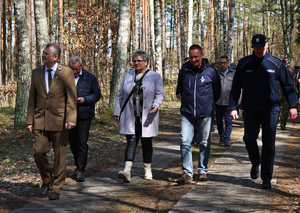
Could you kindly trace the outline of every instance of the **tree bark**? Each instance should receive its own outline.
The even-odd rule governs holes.
[[[150,56],[152,60],[151,61],[150,65],[150,69],[153,68],[156,63],[154,62],[156,61],[155,54],[156,51],[155,46],[156,41],[155,40],[156,34],[155,36],[154,21],[154,0],[149,0],[149,6],[150,14],[149,12],[150,18],[150,35],[151,51],[151,56]]]
[[[166,28],[165,11],[165,0],[161,0],[161,12],[162,28],[162,77],[164,81],[166,77],[166,72],[165,74],[166,68]]]
[[[6,41],[7,43],[6,36],[7,29],[6,26],[6,5],[5,0],[3,0],[2,17],[3,18],[2,20],[3,26],[2,24],[3,41],[3,47],[2,64],[2,79],[0,79],[1,83],[2,84],[6,85],[7,71],[7,63],[6,59],[7,53],[7,46]]]
[[[30,86],[31,71],[30,62],[30,49],[29,30],[27,20],[28,20],[25,16],[26,13],[25,8],[25,0],[15,0],[15,10],[16,14],[15,17],[18,36],[18,59],[19,63],[18,74],[18,81],[16,101],[15,112],[14,129],[24,128],[26,125],[26,117],[27,111],[28,101]]]
[[[2,5],[2,0],[0,0],[0,44],[4,43],[2,41],[3,37],[2,36],[2,28],[1,30],[2,21],[1,16],[2,18],[2,9],[3,3]],[[2,50],[2,48],[0,48],[0,87],[2,84],[2,80],[1,82],[2,76],[2,53],[3,55]]]
[[[162,35],[161,26],[161,19],[160,0],[154,0],[155,5],[154,6],[155,14],[154,20],[155,18],[155,66],[154,70],[160,74],[162,77],[162,50],[161,33]]]
[[[127,49],[129,38],[130,17],[129,6],[129,0],[120,0],[119,3],[120,7],[119,11],[120,11],[119,21],[118,32],[117,44],[116,49],[116,53],[115,57],[113,61],[113,71],[111,83],[109,103],[109,108],[113,109],[115,104],[118,93],[118,92],[120,88],[127,64]]]
[[[227,50],[228,50],[227,54],[229,61],[233,61],[233,57],[232,59],[233,53],[233,30],[234,18],[235,4],[235,0],[230,0],[230,6],[229,11],[230,9],[229,15],[230,13],[229,18],[228,33],[228,37]]]
[[[59,9],[59,43],[61,50],[61,56],[60,60],[62,64],[66,64],[64,56],[64,43],[63,45],[64,37],[64,29],[63,12],[63,0],[59,0],[58,2],[59,6],[58,5]]]
[[[189,0],[188,3],[188,19],[187,24],[188,22],[187,26],[188,24],[187,31],[187,40],[186,55],[188,55],[188,48],[192,45],[193,31],[193,0]]]
[[[35,36],[36,38],[35,29],[34,11],[34,0],[29,0],[29,23],[30,40],[30,44],[31,62],[31,67],[36,67],[36,51]]]
[[[182,58],[182,52],[181,49],[182,47],[181,42],[182,44],[181,37],[181,32],[180,15],[179,5],[180,4],[176,3],[180,1],[176,1],[175,4],[176,11],[175,18],[176,34],[177,48],[177,52],[181,54],[177,54],[178,65],[179,69],[182,67],[183,62],[184,58]],[[172,57],[171,58],[173,48],[171,48],[170,53],[169,52],[170,56],[169,59],[171,64],[174,64],[172,63],[171,63]],[[170,44],[170,47],[172,47],[172,44]],[[172,20],[171,23],[172,24],[173,24]],[[171,25],[171,29],[173,28]],[[171,39],[170,40],[171,42]]]
[[[43,50],[47,43],[49,43],[48,25],[47,21],[45,5],[45,1],[43,0],[35,0],[34,2],[35,10],[34,8],[35,18],[36,34],[37,52],[38,66],[42,65],[42,63],[41,59]]]
[[[186,57],[185,52],[185,47],[186,41],[185,37],[184,20],[183,21],[184,16],[183,15],[182,0],[176,0],[178,1],[179,13],[180,30],[181,40],[181,60],[182,60]],[[188,46],[187,48],[189,48]]]
[[[52,44],[53,40],[53,0],[49,0],[49,33],[50,41]]]
[[[204,9],[203,11],[203,4],[202,0],[199,0],[199,8],[200,24],[200,29],[201,35],[200,33],[201,40],[200,42],[202,49],[204,45],[204,30],[203,23],[204,15],[205,11],[203,14]]]
[[[14,81],[14,77],[13,60],[13,47],[12,42],[13,38],[12,31],[12,5],[11,0],[9,0],[7,1],[8,9],[7,13],[8,21],[8,26],[7,47],[8,45],[7,54],[7,61],[8,79],[12,82]]]

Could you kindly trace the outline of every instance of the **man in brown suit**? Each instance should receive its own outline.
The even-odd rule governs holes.
[[[76,121],[76,92],[73,71],[67,67],[58,64],[57,61],[59,59],[61,50],[58,44],[47,44],[43,52],[42,58],[43,66],[37,68],[32,71],[31,86],[28,104],[27,123],[27,129],[35,135],[34,150],[34,159],[39,170],[43,183],[40,191],[41,195],[45,195],[50,190],[49,200],[58,200],[65,180],[68,138],[68,130],[75,127]],[[51,142],[55,156],[52,170],[46,155],[51,149]]]

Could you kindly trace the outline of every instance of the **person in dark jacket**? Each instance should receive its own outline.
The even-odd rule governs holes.
[[[72,131],[69,131],[69,141],[70,147],[74,157],[76,168],[76,181],[81,182],[85,181],[84,171],[87,163],[88,151],[88,144],[89,130],[91,125],[92,119],[95,115],[95,103],[100,100],[101,96],[101,91],[97,80],[95,76],[87,71],[83,69],[81,57],[74,56],[69,59],[69,67],[73,70],[75,79],[75,83],[77,90],[77,121],[76,128],[72,129]]]
[[[199,181],[206,181],[208,168],[207,165],[210,153],[210,136],[213,110],[215,102],[219,99],[221,90],[220,77],[216,70],[209,64],[207,59],[202,57],[204,56],[201,46],[194,44],[189,49],[189,62],[185,63],[179,73],[177,88],[177,98],[181,98],[181,106],[180,110],[181,114],[181,155],[183,163],[182,167],[183,171],[183,175],[178,181],[178,183],[184,183],[191,182],[193,178],[193,165],[191,149],[191,145],[194,133],[194,128],[197,128],[200,144],[200,150],[198,167]]]
[[[268,43],[266,36],[261,34],[253,35],[252,42],[253,54],[240,59],[237,68],[233,81],[232,88],[230,96],[228,109],[231,110],[231,115],[233,119],[237,119],[238,115],[236,107],[240,96],[241,89],[243,88],[242,104],[245,133],[243,138],[252,166],[250,172],[251,179],[257,179],[259,176],[259,165],[261,164],[262,189],[270,189],[274,163],[275,151],[275,145],[276,129],[278,122],[278,117],[280,109],[280,102],[277,81],[279,81],[289,105],[290,120],[294,120],[297,116],[297,112],[298,104],[292,80],[291,79],[285,66],[280,59],[267,53]],[[257,140],[261,125],[262,131],[262,152],[260,156]]]

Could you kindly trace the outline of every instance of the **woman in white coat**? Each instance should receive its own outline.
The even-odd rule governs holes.
[[[125,166],[124,170],[118,172],[118,178],[122,179],[125,182],[130,182],[131,173],[131,169],[135,156],[136,147],[141,137],[143,159],[145,171],[144,179],[152,179],[151,163],[153,151],[152,142],[152,137],[158,135],[159,113],[158,109],[161,105],[164,98],[164,88],[161,76],[157,73],[148,69],[147,68],[150,54],[143,50],[138,49],[134,52],[132,57],[135,70],[131,70],[125,73],[123,80],[116,102],[113,115],[116,122],[120,122],[120,134],[126,135],[127,143],[125,154]],[[127,103],[125,103],[135,84],[139,82],[141,78],[141,85],[133,93]],[[125,106],[122,113],[121,110],[123,106]]]

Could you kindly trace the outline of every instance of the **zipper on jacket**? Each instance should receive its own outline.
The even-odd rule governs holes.
[[[198,73],[197,72],[195,77],[194,92],[194,117],[196,117],[196,95],[197,81],[197,77]]]

